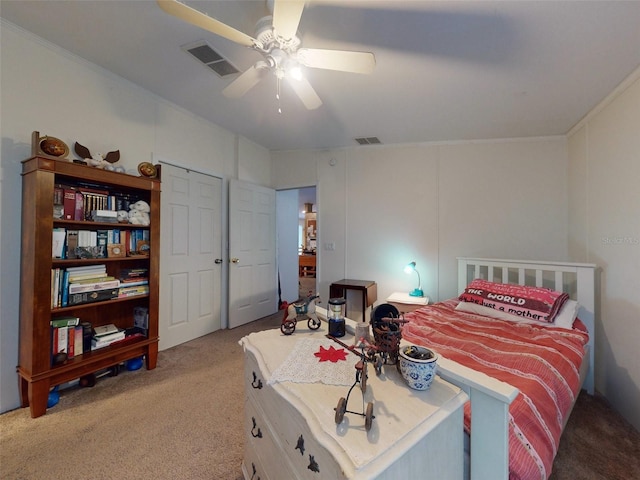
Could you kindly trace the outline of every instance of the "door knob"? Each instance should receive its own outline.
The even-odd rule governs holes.
[[[239,259],[234,257],[235,258],[231,258],[231,263],[239,263]]]
[[[214,260],[215,264],[220,264],[222,263],[222,259],[218,258]]]

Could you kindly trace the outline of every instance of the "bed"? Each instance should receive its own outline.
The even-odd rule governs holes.
[[[519,478],[548,478],[559,439],[580,389],[584,389],[591,395],[594,390],[594,338],[596,266],[591,264],[487,259],[481,258],[458,258],[458,292],[462,293],[476,279],[503,284],[542,287],[566,294],[579,305],[576,328],[562,329],[537,322],[517,323],[511,329],[509,321],[485,317],[481,314],[457,310],[459,299],[452,299],[421,308],[404,316],[408,321],[403,332],[403,342],[420,344],[431,347],[439,353],[438,374],[446,380],[464,389],[471,399],[465,416],[466,426],[470,431],[469,477],[473,480]],[[494,341],[520,345],[510,353],[499,352],[506,364],[495,368],[494,358],[486,359],[473,349],[476,345],[481,352],[494,350]],[[520,370],[524,359],[529,357],[549,367],[539,378]],[[506,329],[508,339],[498,338],[497,328]],[[539,342],[540,347],[529,346],[528,341]],[[459,332],[460,340],[452,340]],[[461,347],[458,342],[470,342]],[[535,440],[538,433],[544,438]]]

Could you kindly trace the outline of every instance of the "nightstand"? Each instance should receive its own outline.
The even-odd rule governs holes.
[[[429,301],[429,297],[417,297],[411,296],[407,293],[403,292],[393,292],[386,300],[386,302],[395,306],[402,313],[408,313],[413,311],[423,306],[428,305]]]

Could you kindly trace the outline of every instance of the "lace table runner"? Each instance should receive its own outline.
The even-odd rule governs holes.
[[[270,384],[287,381],[297,383],[321,383],[329,385],[352,385],[355,380],[355,365],[360,358],[332,340],[325,337],[320,338],[307,338],[299,339],[285,361],[274,370],[268,382]]]

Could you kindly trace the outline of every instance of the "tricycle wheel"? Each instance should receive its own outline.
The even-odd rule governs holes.
[[[309,318],[308,322],[308,328],[312,330],[317,330],[321,325],[321,321],[318,320],[313,318]]]
[[[374,403],[370,402],[367,404],[365,416],[365,428],[367,432],[371,429],[373,418],[375,418],[373,415],[373,404]]]
[[[285,335],[290,335],[294,332],[296,327],[296,323],[292,321],[284,321],[281,325],[280,330],[281,328],[281,332]]]
[[[339,424],[343,421],[345,412],[346,412],[346,406],[347,400],[343,397],[341,397],[338,402],[337,406],[335,409],[335,424]]]

